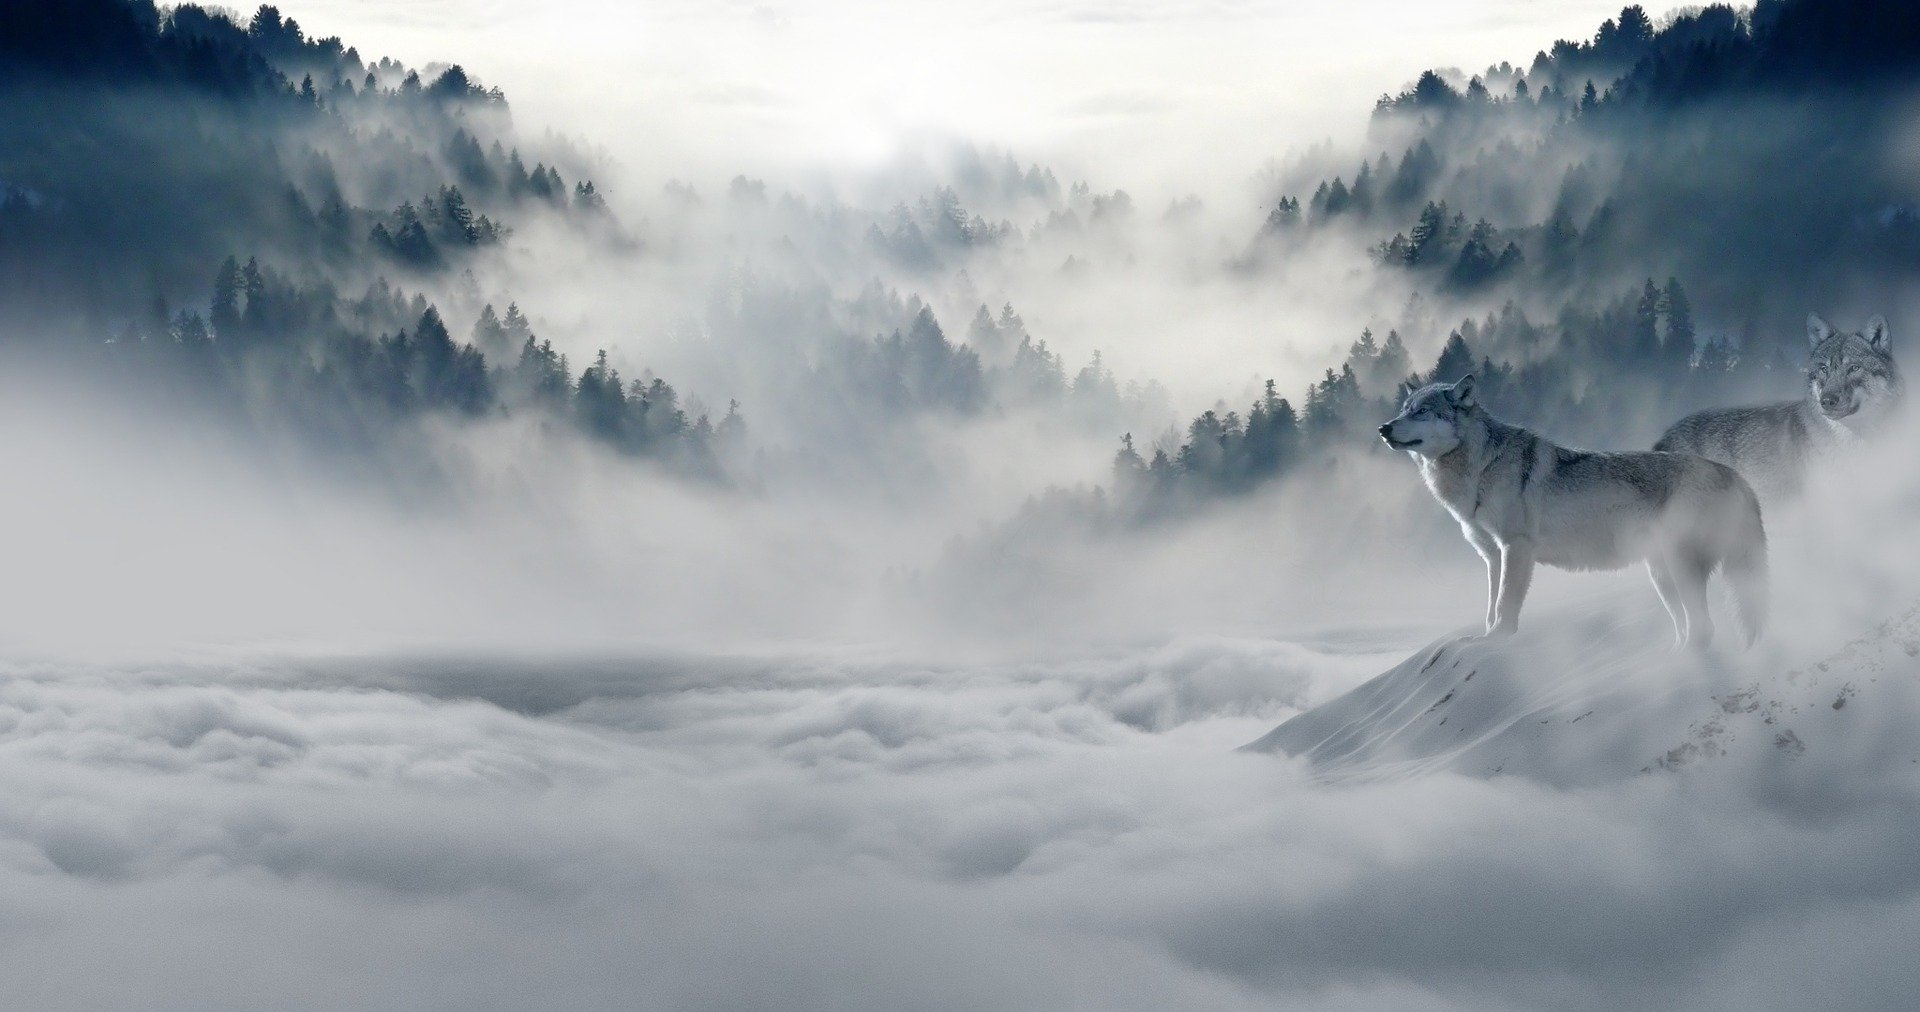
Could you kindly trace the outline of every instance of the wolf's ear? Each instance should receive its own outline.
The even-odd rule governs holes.
[[[1833,335],[1834,331],[1827,323],[1816,314],[1809,314],[1807,321],[1807,331],[1809,346],[1816,347]]]
[[[1475,378],[1472,374],[1468,374],[1454,384],[1451,391],[1451,398],[1457,404],[1463,407],[1471,407],[1476,403],[1475,396]]]
[[[1890,338],[1888,324],[1883,315],[1876,314],[1867,323],[1861,334],[1875,350],[1885,353],[1889,350]]]

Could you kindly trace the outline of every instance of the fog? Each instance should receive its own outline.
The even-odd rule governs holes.
[[[1337,5],[1266,3],[1083,3],[1004,0],[987,3],[623,3],[577,0],[540,8],[491,0],[437,0],[400,7],[364,0],[318,0],[297,12],[310,31],[358,40],[363,53],[389,54],[417,64],[446,61],[485,67],[533,121],[580,133],[619,157],[637,184],[664,177],[719,182],[739,173],[832,186],[956,140],[1003,147],[1081,178],[1103,177],[1157,203],[1193,192],[1228,191],[1269,157],[1331,137],[1349,139],[1374,99],[1405,84],[1418,67],[1523,62],[1550,39],[1585,36],[1614,6],[1589,0],[1486,0],[1448,5],[1379,0]]]
[[[826,648],[757,656],[305,656],[244,651],[125,664],[15,664],[4,693],[9,883],[9,953],[34,1004],[107,1005],[178,995],[216,1004],[592,1005],[1217,1005],[1251,1007],[1897,1006],[1913,982],[1900,940],[1914,925],[1911,679],[1868,681],[1844,712],[1810,689],[1789,718],[1811,746],[1796,758],[1761,740],[1679,772],[1563,787],[1522,773],[1490,778],[1450,772],[1324,784],[1300,763],[1231,750],[1297,709],[1325,701],[1397,659],[1419,638],[1305,644],[1194,635],[1151,647],[1014,663]],[[1803,648],[1776,642],[1748,673],[1801,665]],[[1799,617],[1818,595],[1785,596],[1785,638],[1818,628]],[[1573,613],[1544,607],[1529,614],[1548,637],[1575,624]],[[1700,697],[1667,718],[1720,712]],[[1820,711],[1845,720],[1816,735]]]
[[[1758,647],[1676,652],[1645,571],[1539,573],[1518,637],[1478,639],[1486,572],[1408,459],[1376,438],[1409,384],[1477,374],[1489,410],[1573,446],[1642,447],[1689,410],[1805,395],[1806,312],[1849,330],[1886,313],[1897,364],[1914,369],[1920,195],[1911,183],[1915,49],[1875,49],[1903,8],[1797,0],[1652,17],[1585,2],[1270,4],[557,4],[312,0],[252,19],[86,0],[119,35],[46,5],[66,47],[2,58],[0,154],[0,469],[16,492],[0,503],[0,872],[0,964],[32,1007],[1289,1008],[1895,1008],[1920,984],[1904,943],[1920,925],[1916,432],[1912,410],[1820,461],[1799,498],[1766,502],[1776,616]]]

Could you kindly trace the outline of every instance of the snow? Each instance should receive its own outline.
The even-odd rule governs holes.
[[[1435,641],[1371,681],[1283,723],[1246,748],[1303,758],[1321,779],[1337,782],[1402,777],[1443,770],[1472,776],[1519,775],[1559,787],[1591,785],[1726,757],[1793,761],[1842,740],[1868,711],[1913,712],[1911,699],[1888,699],[1893,691],[1907,692],[1920,665],[1920,608],[1910,608],[1824,655],[1797,664],[1792,651],[1765,638],[1749,652],[1727,643],[1706,652],[1674,649],[1668,619],[1651,594],[1622,590],[1574,605],[1529,614],[1520,633],[1504,640],[1455,635]]]

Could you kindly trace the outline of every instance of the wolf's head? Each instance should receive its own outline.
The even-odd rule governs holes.
[[[1808,368],[1809,395],[1826,418],[1852,426],[1879,419],[1899,403],[1904,387],[1890,352],[1887,320],[1876,314],[1860,332],[1837,332],[1816,314],[1808,317],[1810,353]]]
[[[1465,428],[1478,409],[1474,388],[1474,377],[1470,375],[1452,384],[1430,384],[1412,392],[1407,397],[1399,415],[1379,428],[1379,434],[1390,447],[1430,459],[1441,457],[1458,447],[1464,439]]]

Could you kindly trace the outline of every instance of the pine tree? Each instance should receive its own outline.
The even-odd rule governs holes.
[[[508,156],[505,174],[507,188],[510,195],[517,197],[533,192],[534,183],[523,163],[519,151],[515,147]],[[542,183],[544,186],[544,173],[542,173]]]
[[[229,256],[223,262],[215,278],[210,313],[210,320],[215,334],[223,341],[233,341],[239,338],[243,292],[240,268],[235,257]]]
[[[1429,201],[1423,208],[1409,238],[1405,261],[1410,265],[1417,265],[1432,255],[1443,241],[1447,227],[1447,208],[1444,201],[1437,203]]]
[[[1622,43],[1635,47],[1642,46],[1654,37],[1654,27],[1650,18],[1644,9],[1636,4],[1623,9],[1618,20],[1617,37]]]
[[[1725,340],[1719,337],[1714,337],[1707,340],[1702,347],[1697,361],[1693,367],[1695,373],[1710,377],[1727,372],[1732,366],[1733,356]]]
[[[1453,266],[1449,280],[1455,287],[1465,290],[1471,290],[1480,286],[1493,276],[1497,263],[1496,257],[1489,245],[1493,237],[1493,230],[1490,223],[1483,219],[1473,226]]]
[[[730,398],[727,413],[717,427],[715,432],[716,440],[723,444],[738,443],[745,435],[745,421],[739,410],[739,401]]]
[[[267,332],[275,322],[271,317],[269,302],[267,298],[268,280],[265,272],[256,259],[251,256],[240,272],[240,288],[243,296],[240,317],[240,330],[250,337],[258,337]]]
[[[503,324],[504,329],[508,338],[516,342],[530,340],[533,336],[533,331],[527,318],[523,315],[516,302],[510,302]]]
[[[1542,260],[1547,271],[1557,276],[1562,275],[1571,269],[1581,236],[1564,210],[1556,210],[1545,226],[1541,241]]]
[[[594,363],[582,373],[576,388],[575,402],[578,419],[585,430],[592,434],[617,443],[623,434],[626,411],[626,397],[617,372],[609,363],[606,349],[601,349],[597,354]]]
[[[606,210],[606,203],[604,198],[597,190],[593,182],[588,180],[577,183],[574,190],[573,205],[576,210],[589,215],[603,214]]]
[[[565,403],[571,392],[570,372],[565,356],[556,353],[549,340],[536,344],[530,333],[525,339],[514,372],[514,382],[523,395],[536,402],[552,407],[557,407]]]
[[[484,307],[473,328],[470,343],[490,355],[501,355],[513,345],[506,328],[501,322],[492,305],[488,303]]]
[[[176,343],[190,350],[197,350],[210,344],[211,337],[205,320],[196,312],[182,310],[176,316],[170,326],[170,334]]]
[[[1392,183],[1388,189],[1387,196],[1394,205],[1401,207],[1408,206],[1425,194],[1439,173],[1439,157],[1428,141],[1424,139],[1405,153]]]
[[[1326,191],[1326,195],[1324,203],[1324,214],[1329,217],[1340,214],[1349,209],[1351,202],[1351,194],[1341,178],[1336,176]]]
[[[1649,277],[1645,282],[1635,307],[1627,352],[1634,364],[1653,365],[1662,357],[1658,326],[1662,294]]]
[[[1687,368],[1693,356],[1696,335],[1690,301],[1677,278],[1671,276],[1660,296],[1660,310],[1665,319],[1664,357],[1670,370],[1677,373]]]
[[[1350,361],[1365,363],[1370,363],[1378,356],[1379,351],[1370,328],[1364,328],[1361,337],[1350,347],[1348,355]]]
[[[968,326],[967,343],[977,351],[985,359],[990,361],[998,359],[1005,351],[1005,342],[1002,334],[987,306],[982,303]]]
[[[1509,241],[1502,250],[1494,266],[1493,274],[1497,277],[1507,277],[1516,273],[1524,262],[1524,255],[1516,242]]]
[[[464,195],[457,186],[442,186],[438,194],[438,204],[446,224],[445,236],[452,241],[471,245],[479,242],[481,236],[476,224],[474,215],[466,202]]]
[[[419,212],[411,202],[405,202],[395,212],[394,229],[389,233],[385,244],[395,256],[405,261],[421,266],[430,265],[438,260],[437,252]],[[379,242],[386,229],[376,227],[375,241]]]
[[[1374,171],[1368,163],[1363,160],[1350,191],[1349,206],[1356,212],[1364,216],[1373,209]]]
[[[1133,438],[1130,432],[1123,435],[1121,450],[1117,452],[1112,464],[1113,480],[1117,491],[1124,493],[1129,492],[1144,474],[1146,465],[1135,447]]]
[[[1436,361],[1435,366],[1425,382],[1451,382],[1456,381],[1471,372],[1474,366],[1474,355],[1459,330],[1451,333]]]
[[[1390,330],[1382,346],[1373,375],[1373,384],[1376,389],[1391,389],[1411,375],[1412,369],[1410,356],[1397,330]]]

